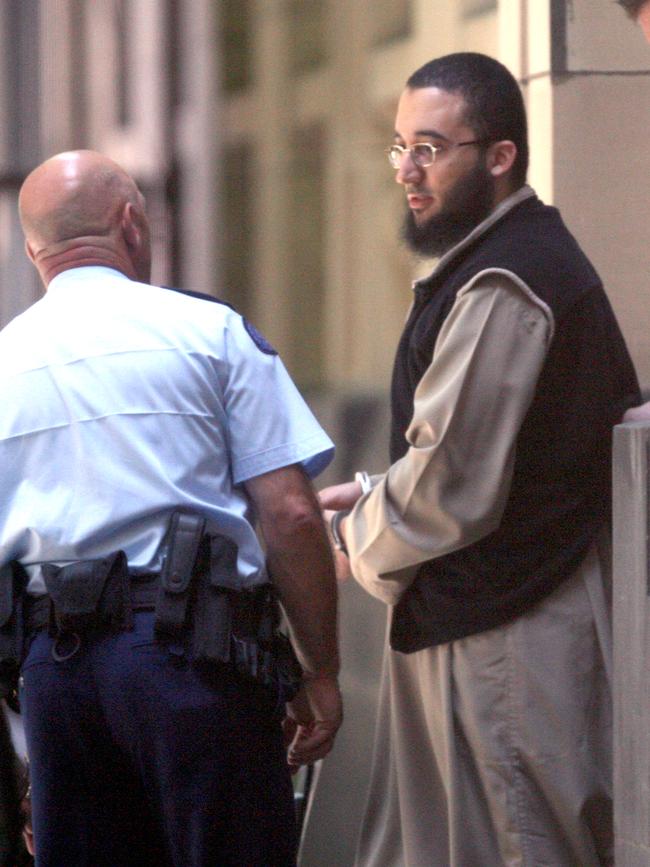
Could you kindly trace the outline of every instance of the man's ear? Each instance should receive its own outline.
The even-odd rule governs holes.
[[[28,240],[26,240],[24,245],[26,254],[30,261],[35,264],[35,255],[31,245]]]
[[[504,176],[512,167],[515,161],[517,154],[517,148],[513,141],[507,140],[502,140],[491,144],[488,149],[487,154],[487,166],[488,170],[493,177],[498,178]]]
[[[121,227],[123,236],[127,246],[130,250],[136,248],[140,245],[141,238],[140,217],[136,209],[131,202],[127,202],[123,209],[121,221]]]

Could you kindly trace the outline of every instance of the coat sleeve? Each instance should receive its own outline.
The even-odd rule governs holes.
[[[345,532],[353,576],[371,594],[391,605],[395,604],[414,578],[418,564],[471,544],[495,529],[501,519],[510,488],[518,432],[531,401],[553,334],[552,311],[513,274],[502,271],[482,272],[460,291],[436,341],[432,361],[415,391],[413,417],[406,434],[409,445],[407,453],[374,482],[372,490],[361,498],[346,521]]]

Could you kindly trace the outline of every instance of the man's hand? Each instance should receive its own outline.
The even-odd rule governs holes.
[[[301,765],[310,764],[322,758],[329,753],[333,745],[335,736],[342,722],[342,701],[337,679],[334,675],[307,675],[298,694],[287,706],[288,719],[285,731],[295,725],[296,730],[288,750],[288,762],[292,770],[297,770]]]
[[[628,409],[623,416],[623,422],[650,422],[650,401],[642,405]]]
[[[318,493],[318,498],[321,504],[321,508],[335,511],[346,509],[351,509],[362,494],[361,484],[357,481],[326,487]]]

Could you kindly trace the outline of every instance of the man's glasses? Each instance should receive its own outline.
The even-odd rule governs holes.
[[[396,170],[400,169],[405,154],[410,153],[413,163],[419,168],[425,168],[430,166],[435,162],[438,152],[447,150],[451,148],[485,143],[484,139],[471,140],[455,143],[447,143],[444,145],[434,145],[430,143],[416,143],[409,148],[405,148],[399,145],[395,144],[386,150],[389,161],[392,167]]]

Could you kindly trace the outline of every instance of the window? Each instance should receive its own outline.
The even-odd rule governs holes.
[[[412,5],[412,0],[391,0],[393,2],[377,4],[373,7],[373,45],[381,45],[407,37],[411,33],[412,25],[411,21]]]
[[[325,212],[324,181],[325,149],[323,127],[317,124],[295,131],[291,138],[291,229],[289,239],[289,268],[292,333],[296,335],[296,341],[292,349],[292,372],[303,387],[319,385],[322,379],[323,301],[324,294]]]
[[[246,88],[251,82],[252,77],[251,58],[251,0],[217,0],[221,17],[221,52],[222,62],[221,75],[222,87],[226,93],[232,93]]]
[[[15,180],[0,177],[0,285],[3,289],[0,293],[0,328],[4,327],[12,318],[20,313],[36,300],[43,291],[37,272],[25,254],[23,233],[19,222],[17,201],[19,183]]]
[[[223,162],[223,238],[223,273],[225,290],[229,301],[244,315],[251,315],[253,302],[251,265],[253,256],[251,188],[253,184],[253,148],[249,142],[239,142],[225,147]]]
[[[70,127],[77,141],[86,142],[88,123],[85,85],[86,79],[86,24],[85,17],[86,11],[85,0],[69,0],[70,44],[68,48],[71,60],[70,81]]]
[[[18,173],[31,169],[40,161],[39,143],[40,139],[39,111],[40,107],[39,65],[39,0],[23,0],[3,5],[4,40],[4,66],[2,74],[7,102],[4,132],[5,150],[4,166],[9,172]]]
[[[19,222],[17,202],[19,188],[26,174],[40,162],[40,50],[39,33],[40,21],[38,0],[22,0],[18,2],[3,3],[0,7],[0,21],[2,50],[0,54],[0,84],[2,88],[3,127],[0,133],[1,148],[0,159],[0,287],[0,328],[34,301],[42,290],[37,273],[25,254],[23,233]]]
[[[130,72],[130,23],[129,19],[130,9],[130,0],[114,0],[115,30],[117,67],[116,74],[117,120],[120,126],[124,127],[128,126],[131,120],[128,85]]]
[[[321,65],[326,60],[326,20],[327,10],[325,0],[286,0],[289,19],[289,51],[291,72],[295,75],[299,75]]]
[[[463,0],[463,7],[462,11],[464,16],[468,18],[484,14],[484,13],[497,9],[497,0]]]

